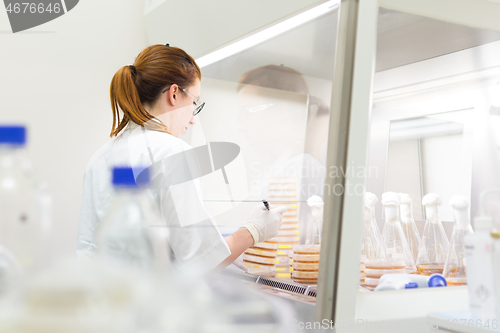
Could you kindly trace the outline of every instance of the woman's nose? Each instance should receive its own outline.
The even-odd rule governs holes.
[[[194,115],[189,122],[190,125],[195,125],[196,123],[196,119]]]

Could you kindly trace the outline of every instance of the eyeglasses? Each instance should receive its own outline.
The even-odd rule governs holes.
[[[200,113],[205,105],[205,102],[201,100],[187,91],[187,90],[179,86],[179,89],[185,93],[192,99],[193,99],[193,104],[195,107],[195,109],[193,111],[193,116],[195,116]],[[170,86],[169,88],[165,89],[162,93],[164,93],[170,89]]]
[[[195,116],[200,113],[205,105],[205,102],[201,100],[187,91],[187,90],[180,87],[179,87],[182,91],[188,95],[192,100],[193,98],[193,103],[195,106],[195,108],[193,112],[193,116]]]

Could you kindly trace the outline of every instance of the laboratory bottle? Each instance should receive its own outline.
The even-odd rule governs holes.
[[[146,169],[140,173],[140,178],[134,176],[134,169],[130,167],[115,167],[112,171],[112,183],[115,191],[108,208],[97,230],[96,242],[97,248],[97,257],[106,262],[138,269],[165,272],[169,264],[169,250],[167,228],[162,222],[158,211],[144,186],[150,180]],[[135,178],[141,179],[144,184],[137,184]]]
[[[408,194],[404,193],[399,193],[400,199],[400,212],[402,228],[405,235],[411,252],[414,260],[417,260],[419,246],[420,246],[421,239],[413,217],[412,199]]]
[[[494,277],[493,258],[492,254],[493,240],[490,234],[493,224],[492,219],[487,216],[479,216],[474,219],[474,233],[466,234],[464,238],[467,269],[467,283],[469,291],[469,296],[470,310],[475,317],[484,318],[494,318],[495,314]]]
[[[385,192],[382,197],[382,204],[384,208],[385,218],[385,222],[381,237],[380,258],[388,260],[388,265],[387,269],[392,269],[391,262],[404,260],[406,264],[406,273],[415,273],[416,271],[415,262],[411,253],[399,219],[399,211],[400,203],[399,194],[392,192]]]
[[[466,266],[467,262],[465,252],[465,248],[464,237],[469,234],[472,234],[473,232],[470,222],[469,213],[469,203],[466,197],[459,196],[453,196],[449,203],[453,210],[455,224],[452,233],[449,250],[444,267],[443,275],[446,279],[449,286],[460,285],[465,285],[467,282],[467,270]]]
[[[420,274],[429,275],[436,273],[442,274],[449,249],[449,242],[439,216],[439,206],[441,205],[442,201],[438,194],[430,193],[422,198],[422,203],[425,207],[426,216],[426,220],[418,253],[417,262],[417,269]]]
[[[308,206],[311,208],[312,216],[312,220],[309,226],[308,235],[305,244],[321,244],[321,236],[323,220],[323,211],[324,203],[321,197],[316,195],[312,195],[307,201]]]
[[[36,177],[26,151],[26,128],[22,126],[9,126],[1,125],[0,131],[0,244],[13,254],[23,271],[35,271],[47,265],[48,256],[47,249],[47,241],[50,225],[50,220],[47,216],[50,202],[40,186],[40,183]]]

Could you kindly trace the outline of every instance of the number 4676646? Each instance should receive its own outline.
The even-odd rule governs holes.
[[[16,13],[16,14],[20,13],[27,14],[31,13],[31,14],[48,12],[57,14],[61,12],[61,3],[53,3],[55,4],[50,3],[46,6],[42,3],[13,3],[15,4],[9,3],[6,9],[7,13]]]

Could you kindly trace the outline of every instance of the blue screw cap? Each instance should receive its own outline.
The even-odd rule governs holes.
[[[26,142],[26,130],[25,126],[8,125],[0,126],[0,144],[9,144],[24,145]]]
[[[405,285],[405,289],[411,289],[418,288],[418,283],[414,282],[410,282]]]
[[[428,281],[428,287],[446,287],[447,285],[446,279],[445,279],[443,275],[437,273],[431,275]]]

